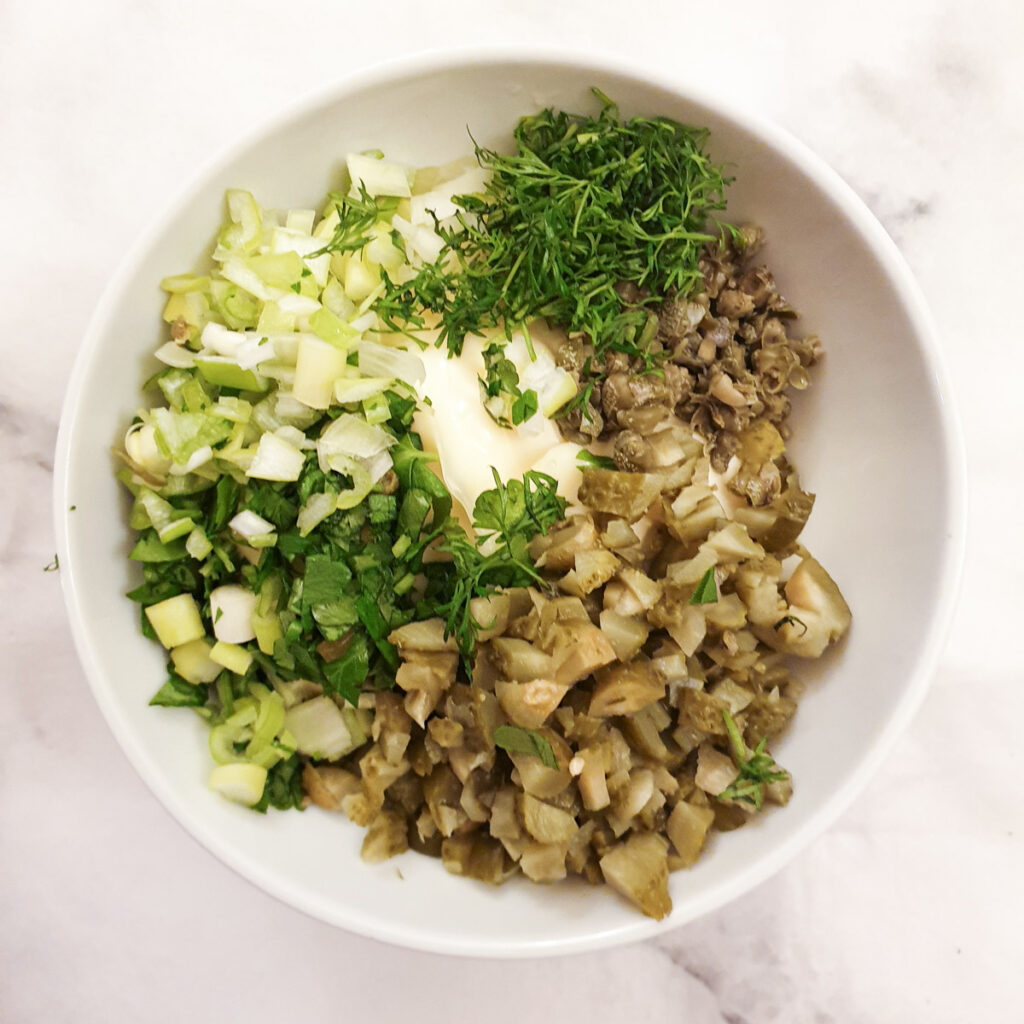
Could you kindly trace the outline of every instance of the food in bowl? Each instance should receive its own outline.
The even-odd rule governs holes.
[[[142,606],[142,628],[169,650],[169,676],[152,703],[193,708],[210,723],[211,787],[257,810],[318,805],[366,825],[363,857],[377,861],[411,848],[440,857],[450,872],[499,883],[515,872],[545,883],[573,874],[611,885],[655,919],[669,913],[668,870],[694,864],[710,831],[737,828],[769,803],[786,803],[792,780],[766,749],[796,710],[787,656],[817,657],[847,631],[851,614],[837,586],[798,541],[813,504],[786,456],[788,391],[805,387],[821,349],[816,338],[790,334],[795,315],[758,262],[759,230],[712,223],[728,182],[703,151],[707,133],[664,118],[622,119],[603,96],[596,117],[547,110],[520,119],[511,156],[477,148],[476,159],[413,172],[374,153],[348,156],[349,181],[321,210],[265,211],[248,192],[234,190],[208,271],[164,279],[171,338],[156,351],[165,367],[147,382],[163,399],[138,413],[120,451],[144,582],[129,595]]]

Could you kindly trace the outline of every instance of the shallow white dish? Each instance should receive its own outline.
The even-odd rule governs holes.
[[[369,71],[315,97],[225,153],[169,210],[128,256],[99,305],[77,360],[64,408],[57,451],[55,505],[61,575],[75,641],[97,700],[129,759],[170,812],[206,847],[261,888],[312,915],[368,936],[431,951],[483,956],[521,956],[580,951],[654,935],[721,905],[773,874],[836,818],[867,781],[923,697],[952,611],[963,546],[965,480],[961,441],[937,344],[919,292],[895,246],[853,192],[814,155],[786,134],[705,94],[600,60],[501,51],[480,55],[437,55]],[[162,334],[160,277],[195,265],[221,217],[224,188],[247,187],[268,207],[312,206],[334,185],[346,152],[375,147],[412,164],[441,163],[469,151],[468,126],[482,145],[501,146],[519,116],[547,105],[593,110],[592,84],[617,100],[624,114],[662,114],[711,128],[711,153],[734,166],[728,216],[761,224],[770,239],[765,257],[808,332],[820,333],[827,352],[809,391],[796,399],[792,451],[804,485],[819,495],[804,541],[838,581],[854,612],[854,626],[845,644],[803,675],[813,680],[790,733],[775,748],[797,786],[793,800],[738,832],[717,836],[696,868],[672,875],[673,915],[660,925],[644,918],[609,891],[579,884],[539,887],[519,880],[497,889],[447,875],[439,862],[410,853],[378,867],[359,860],[362,831],[342,818],[319,812],[255,815],[207,791],[206,728],[185,712],[147,707],[163,677],[164,652],[139,634],[137,608],[122,596],[132,583],[125,501],[106,453],[128,423]]]

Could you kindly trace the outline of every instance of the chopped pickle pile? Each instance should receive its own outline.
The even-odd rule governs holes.
[[[226,220],[206,268],[163,280],[169,336],[156,352],[162,368],[144,385],[149,395],[117,449],[142,578],[129,596],[140,605],[142,630],[168,650],[168,676],[151,703],[193,709],[209,726],[212,790],[258,811],[318,806],[364,826],[363,858],[375,863],[410,849],[439,858],[448,871],[497,885],[517,873],[546,884],[574,875],[609,886],[657,920],[670,913],[669,872],[696,864],[712,832],[733,830],[792,794],[793,781],[770,750],[797,710],[791,658],[817,658],[849,629],[851,613],[831,576],[799,542],[813,505],[786,453],[790,401],[822,354],[818,339],[790,334],[796,317],[758,256],[759,230],[714,223],[728,181],[704,153],[707,132],[661,118],[623,119],[601,94],[596,117],[547,110],[520,120],[511,157],[477,149],[476,159],[415,171],[372,154],[350,154],[343,186],[318,210],[265,210],[247,191],[228,192]],[[468,434],[483,416],[506,473],[468,473]],[[454,386],[468,374],[474,408],[456,409]],[[430,345],[444,351],[463,376],[441,375]]]

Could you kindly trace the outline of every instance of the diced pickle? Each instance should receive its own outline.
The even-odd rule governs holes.
[[[672,905],[668,890],[668,844],[662,836],[652,833],[635,834],[613,847],[600,858],[600,867],[606,882],[632,902],[647,916],[661,920],[671,911]]]
[[[361,852],[362,859],[372,863],[378,863],[404,852],[409,848],[406,821],[403,814],[391,811],[381,811],[371,821],[363,841]]]

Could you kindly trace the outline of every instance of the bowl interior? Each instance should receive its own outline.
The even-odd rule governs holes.
[[[170,810],[201,842],[252,881],[309,913],[364,934],[420,948],[480,955],[520,955],[583,949],[650,934],[658,929],[607,892],[573,884],[542,888],[514,882],[496,890],[447,875],[439,863],[411,854],[377,867],[360,862],[361,829],[325,813],[253,815],[207,792],[205,727],[186,713],[146,706],[162,679],[163,656],[138,630],[136,608],[121,596],[132,582],[124,503],[107,454],[139,403],[139,384],[156,366],[149,354],[162,337],[160,277],[194,266],[220,220],[225,187],[247,187],[268,207],[313,206],[335,183],[347,151],[375,148],[415,165],[445,162],[470,150],[467,126],[482,145],[503,146],[517,117],[545,105],[593,109],[592,84],[618,100],[624,113],[658,113],[710,127],[713,155],[735,165],[728,216],[761,224],[769,241],[764,257],[802,318],[803,330],[820,334],[827,352],[809,391],[795,399],[793,452],[804,486],[819,495],[804,541],[837,580],[854,611],[854,626],[844,646],[804,672],[811,684],[790,734],[776,746],[778,759],[795,775],[795,797],[785,810],[774,810],[739,832],[717,837],[698,866],[671,878],[676,924],[733,898],[778,867],[849,802],[922,695],[953,591],[960,541],[958,449],[933,346],[917,293],[891,242],[839,179],[783,134],[725,110],[718,103],[585,61],[495,58],[429,62],[363,77],[334,91],[234,149],[179,200],[129,258],[101,303],[77,365],[63,419],[57,475],[57,516],[64,583],[76,641],[99,702],[131,761]]]

